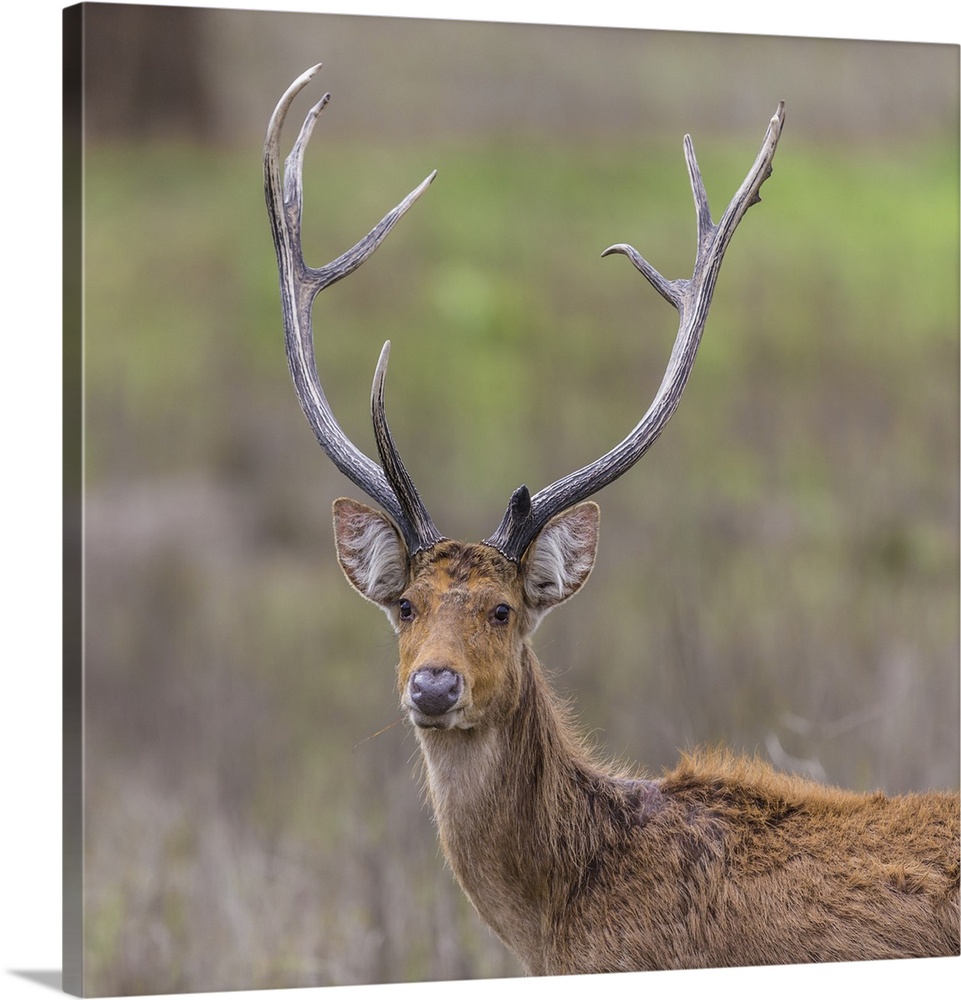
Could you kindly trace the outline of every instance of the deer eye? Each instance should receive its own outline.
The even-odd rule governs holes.
[[[498,623],[505,623],[509,620],[511,608],[505,604],[498,604],[492,612],[492,620]]]
[[[403,598],[398,602],[399,614],[400,619],[404,621],[411,621],[414,617],[414,611],[413,606],[410,600]]]

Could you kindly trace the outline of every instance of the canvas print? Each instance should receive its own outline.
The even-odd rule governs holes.
[[[75,304],[65,320],[65,549],[64,988],[100,996],[958,956],[959,853],[958,488],[958,47],[91,3],[65,10],[65,282]]]

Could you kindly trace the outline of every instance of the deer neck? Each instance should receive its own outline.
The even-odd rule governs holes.
[[[426,765],[427,784],[444,852],[459,882],[483,918],[517,951],[535,973],[544,953],[543,937],[552,909],[563,905],[575,876],[598,848],[594,795],[602,784],[618,780],[604,777],[593,764],[546,681],[531,648],[524,646],[517,706],[504,720],[466,730],[417,730]]]

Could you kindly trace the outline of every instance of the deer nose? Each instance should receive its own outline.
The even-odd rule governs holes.
[[[446,667],[428,667],[417,670],[411,677],[409,683],[410,698],[416,708],[425,715],[432,716],[442,715],[451,709],[460,697],[463,683],[460,674]]]

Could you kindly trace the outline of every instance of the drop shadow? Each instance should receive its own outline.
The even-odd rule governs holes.
[[[62,969],[56,969],[28,970],[19,969],[11,969],[6,970],[11,974],[34,982],[38,984],[58,991],[62,991]]]

